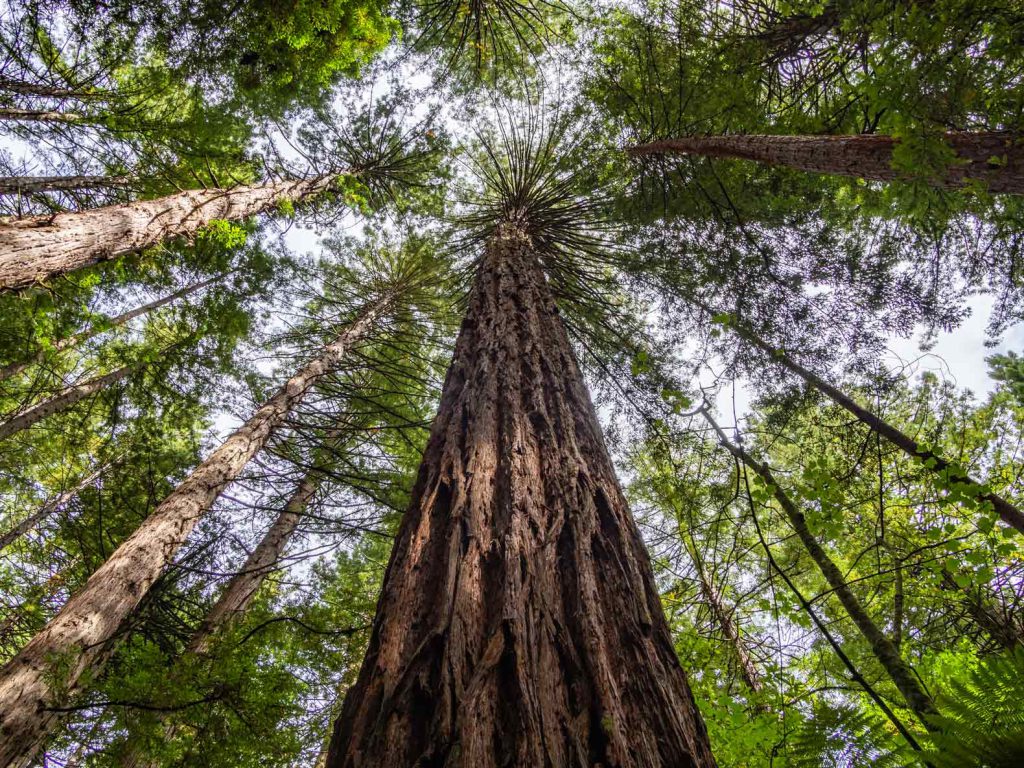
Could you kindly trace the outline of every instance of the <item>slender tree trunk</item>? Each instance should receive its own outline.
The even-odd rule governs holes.
[[[274,523],[241,568],[231,579],[185,647],[185,654],[202,654],[207,650],[213,637],[224,627],[246,611],[263,582],[279,563],[288,543],[319,485],[321,477],[311,470],[303,477]],[[135,742],[127,748],[121,760],[122,768],[159,768],[159,764],[147,759]],[[176,729],[174,723],[164,723],[164,742],[173,740]]]
[[[0,425],[0,440],[8,438],[20,431],[28,428],[47,417],[66,409],[112,384],[124,379],[139,367],[138,363],[133,363],[87,381],[68,387],[59,393],[16,414]]]
[[[190,190],[160,198],[49,216],[28,217],[0,224],[0,292],[18,289],[106,260],[113,259],[175,237],[191,237],[216,220],[239,221],[272,209],[282,202],[305,200],[330,188],[337,175],[330,174],[310,179],[287,180],[225,189]]]
[[[943,568],[941,587],[962,596],[964,605],[975,624],[985,632],[1003,648],[1011,649],[1024,644],[1021,627],[1016,624],[1010,616],[1000,615],[994,608],[981,590],[974,591],[958,586],[951,572]]]
[[[775,348],[763,340],[735,319],[729,319],[728,326],[747,342],[768,354],[772,361],[784,367],[824,394],[874,431],[909,455],[918,459],[937,472],[946,473],[950,480],[965,485],[978,500],[989,503],[1006,524],[1024,534],[1024,512],[997,494],[987,491],[983,485],[964,472],[952,466],[945,458],[930,450],[922,447],[911,437],[861,406],[840,390],[816,374],[800,365],[783,350]],[[711,311],[706,305],[700,304],[705,311]]]
[[[86,118],[80,113],[45,110],[25,109],[11,107],[0,107],[0,122],[43,122],[67,124],[76,124],[81,122]]]
[[[303,367],[176,488],[90,578],[84,588],[0,672],[0,766],[36,752],[57,720],[55,710],[71,696],[83,674],[98,675],[112,647],[117,630],[134,611],[201,518],[224,489],[257,454],[318,379],[337,366],[356,342],[363,338],[381,313],[391,305],[393,293],[378,298],[315,359]]]
[[[0,195],[27,195],[48,192],[73,191],[86,189],[109,188],[120,188],[130,185],[133,181],[129,176],[24,176],[22,177],[0,177]]]
[[[927,727],[931,727],[928,718],[936,713],[935,705],[909,666],[903,659],[891,639],[876,625],[849,586],[839,569],[812,534],[801,511],[775,480],[769,466],[755,459],[741,447],[731,442],[706,410],[704,416],[715,431],[722,446],[760,477],[772,493],[800,540],[850,617],[869,644],[876,658],[888,674],[906,701],[908,706]]]
[[[74,347],[82,342],[114,328],[122,326],[140,316],[147,314],[175,301],[193,294],[226,278],[232,273],[228,272],[203,281],[196,282],[170,294],[108,319],[82,332],[57,341],[52,346],[52,351],[60,352]],[[41,349],[31,357],[0,367],[0,383],[19,374],[32,365],[44,360],[49,351]]]
[[[330,768],[387,768],[416,765],[452,768],[619,767],[709,768],[714,765],[705,728],[674,650],[645,549],[614,474],[597,419],[532,243],[522,229],[504,223],[490,240],[472,292],[410,506],[403,518],[386,574],[366,658],[335,725],[327,763]]]
[[[810,172],[882,181],[904,180],[907,175],[892,168],[893,150],[898,140],[890,136],[870,134],[836,136],[728,135],[673,138],[631,147],[626,152],[633,157],[668,154],[692,154],[701,156],[738,158]],[[942,178],[929,178],[928,183],[941,188],[959,188],[970,182],[980,182],[992,193],[1024,194],[1024,142],[1018,134],[1007,132],[950,132],[945,135],[945,141],[954,151],[956,159]]]
[[[77,496],[80,492],[98,479],[112,464],[105,464],[84,477],[81,481],[71,488],[59,494],[44,504],[34,513],[29,516],[0,536],[0,550],[4,549],[34,527],[43,520]]]
[[[734,621],[711,583],[706,579],[703,569],[699,569],[701,593],[734,653],[742,678],[747,686],[756,693],[762,690],[763,686],[760,673],[755,665]]]
[[[0,76],[0,92],[47,98],[69,98],[79,100],[105,98],[109,95],[100,90],[91,91],[72,88],[68,88],[39,83],[33,83],[3,76]]]

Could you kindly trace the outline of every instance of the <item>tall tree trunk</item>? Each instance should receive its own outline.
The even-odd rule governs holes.
[[[75,124],[83,122],[84,116],[79,113],[47,110],[25,109],[10,107],[0,107],[0,122],[42,122],[68,124]]]
[[[837,0],[829,0],[818,15],[800,14],[784,17],[749,36],[763,45],[770,55],[771,60],[793,56],[798,52],[808,38],[825,34],[838,26],[842,18],[842,10]]]
[[[319,485],[321,477],[313,470],[305,474],[274,523],[240,569],[231,579],[190,639],[185,649],[185,654],[201,654],[206,651],[212,638],[225,626],[246,611],[263,582],[279,563],[289,541]],[[147,759],[135,742],[129,744],[121,759],[122,768],[159,768],[159,764]],[[165,723],[163,740],[167,742],[173,740],[176,729],[173,723]]]
[[[760,673],[756,667],[733,619],[702,567],[698,567],[698,572],[700,589],[703,599],[710,609],[716,623],[729,643],[739,667],[740,675],[747,686],[756,693],[762,690],[763,686]]]
[[[918,459],[937,472],[945,473],[951,482],[957,482],[967,487],[977,500],[991,504],[1003,522],[1024,534],[1024,512],[997,494],[986,490],[984,486],[966,473],[952,466],[949,461],[933,451],[922,447],[912,438],[880,417],[865,409],[840,390],[816,374],[800,365],[783,350],[770,345],[737,320],[730,318],[727,326],[747,342],[768,354],[771,360],[787,369],[824,394],[871,429],[909,455]],[[710,307],[698,302],[702,309],[711,313]]]
[[[36,511],[4,533],[0,537],[0,550],[4,549],[37,525],[41,521],[76,497],[80,492],[98,479],[112,464],[108,463],[99,467],[87,475],[74,486],[56,496],[44,504]]]
[[[131,184],[133,180],[129,177],[123,176],[86,176],[42,176],[0,177],[0,195],[27,195],[48,192],[73,191],[86,189],[109,188],[122,188]]]
[[[839,136],[727,135],[673,138],[627,148],[627,153],[633,157],[666,154],[692,154],[701,156],[738,158],[810,172],[882,181],[905,180],[907,175],[892,168],[893,150],[898,140],[890,136],[869,134]],[[957,156],[942,178],[928,178],[928,183],[941,188],[959,188],[970,182],[980,182],[992,193],[1024,194],[1024,142],[1018,134],[1007,132],[949,132],[944,139]]]
[[[56,721],[57,713],[51,707],[59,707],[75,690],[83,673],[99,674],[111,650],[118,629],[131,614],[222,491],[257,454],[318,379],[337,366],[356,342],[363,338],[381,313],[389,307],[395,295],[389,292],[369,304],[358,318],[315,358],[278,389],[276,393],[180,484],[90,578],[84,588],[0,671],[0,766],[35,753]]]
[[[60,352],[74,347],[82,342],[114,328],[122,326],[134,319],[195,293],[226,278],[232,272],[227,272],[205,280],[193,283],[179,290],[116,316],[107,319],[82,332],[59,340],[53,344],[50,351]],[[32,365],[44,360],[49,351],[41,349],[31,357],[0,367],[0,383],[19,374]]]
[[[305,200],[330,188],[337,174],[330,174],[308,179],[296,179],[224,189],[190,190],[155,199],[109,206],[77,212],[17,219],[0,225],[0,292],[23,288],[44,280],[155,245],[170,238],[193,236],[216,220],[239,221],[272,209],[282,202]]]
[[[642,540],[629,513],[569,341],[529,237],[515,225],[502,224],[486,245],[408,513],[404,515],[386,574],[366,658],[335,725],[328,758],[329,768],[378,768],[419,765],[473,768],[560,766],[709,768],[714,765],[705,728],[674,650]]]
[[[67,98],[82,100],[105,98],[109,95],[100,90],[85,90],[58,86],[42,83],[34,83],[4,76],[0,76],[0,92],[47,98]]]
[[[936,713],[935,705],[909,666],[902,658],[894,643],[873,621],[847,583],[841,572],[810,531],[803,514],[792,500],[778,484],[767,464],[757,461],[743,448],[731,442],[710,415],[704,410],[703,415],[715,431],[722,446],[760,477],[772,493],[808,553],[856,626],[870,646],[876,658],[888,674],[906,701],[908,706],[927,727],[931,727],[928,718]]]
[[[47,417],[66,409],[112,384],[124,379],[139,367],[139,363],[133,363],[89,380],[66,388],[57,394],[16,414],[0,425],[0,440],[8,438],[20,431],[28,428]]]

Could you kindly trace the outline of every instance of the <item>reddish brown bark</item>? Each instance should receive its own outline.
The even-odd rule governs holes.
[[[0,672],[0,765],[5,766],[35,754],[58,716],[53,709],[74,693],[84,672],[98,674],[103,667],[119,627],[134,610],[217,497],[263,447],[317,380],[335,367],[389,305],[394,296],[388,295],[377,300],[350,326],[285,384],[176,488],[90,578],[85,586]]]
[[[309,179],[288,180],[224,189],[189,190],[160,198],[49,216],[28,217],[0,224],[0,292],[19,289],[102,261],[116,258],[175,237],[192,237],[216,220],[239,221],[272,209],[282,202],[305,200],[329,189],[336,176],[326,175]]]
[[[449,768],[516,768],[592,766],[706,768],[714,765],[704,726],[676,655],[643,544],[618,485],[588,393],[531,242],[521,230],[504,224],[490,240],[472,292],[410,507],[402,522],[385,578],[366,659],[336,723],[327,763],[330,768],[391,768],[395,766],[445,766]]]
[[[905,180],[907,175],[892,168],[893,150],[898,140],[890,136],[870,134],[839,136],[728,135],[673,138],[627,148],[627,153],[634,157],[667,154],[692,154],[701,156],[738,158],[810,172],[882,181]],[[959,188],[970,182],[980,182],[992,193],[1024,194],[1024,141],[1016,134],[1005,132],[953,132],[945,134],[945,140],[955,153],[956,160],[941,178],[925,178],[928,183],[941,188]]]
[[[186,297],[222,280],[230,273],[226,273],[209,279],[191,284],[179,290],[116,316],[107,319],[80,333],[59,340],[52,345],[52,351],[58,352],[73,348],[82,342],[113,328],[120,327],[134,319],[167,305],[180,298]],[[41,348],[37,353],[28,358],[0,367],[0,383],[19,374],[33,364],[44,360],[48,352]]]
[[[0,195],[26,195],[47,192],[74,191],[86,189],[113,188],[121,188],[129,185],[133,181],[128,177],[96,176],[24,176],[22,177],[0,177]]]

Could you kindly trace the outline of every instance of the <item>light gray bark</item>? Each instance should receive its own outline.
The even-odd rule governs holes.
[[[55,710],[75,692],[83,673],[99,674],[111,648],[118,629],[135,610],[157,578],[222,491],[257,454],[318,379],[337,365],[391,303],[392,295],[385,295],[371,303],[343,333],[287,382],[178,486],[90,578],[84,588],[0,671],[0,765],[6,765],[36,752],[58,719]]]
[[[53,396],[16,414],[0,425],[0,440],[8,438],[20,431],[28,428],[45,418],[66,409],[110,385],[124,379],[137,368],[138,364],[130,364],[84,382],[67,388]]]
[[[0,536],[0,550],[4,549],[34,527],[40,522],[73,499],[85,488],[97,480],[110,465],[105,464],[86,476],[75,485],[42,505],[36,512],[30,515]]]
[[[122,326],[134,319],[167,305],[180,298],[188,296],[227,277],[231,273],[225,273],[206,280],[191,284],[180,290],[106,320],[80,333],[61,339],[52,345],[52,351],[59,352],[72,348],[82,342],[116,327]],[[0,382],[16,376],[32,365],[45,359],[48,351],[41,349],[29,358],[8,364],[0,368]]]

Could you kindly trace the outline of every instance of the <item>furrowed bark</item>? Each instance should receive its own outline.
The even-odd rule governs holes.
[[[892,155],[898,139],[886,135],[862,134],[838,136],[727,135],[672,138],[630,147],[625,151],[632,157],[671,154],[690,154],[708,157],[728,157],[787,167],[809,172],[881,181],[907,180],[907,175],[892,168]],[[928,183],[939,188],[959,188],[970,182],[980,182],[991,193],[1024,194],[1024,143],[1020,135],[1009,132],[949,132],[943,137],[957,156],[942,178],[924,178]]]
[[[922,447],[911,437],[861,406],[840,390],[816,374],[800,365],[781,349],[774,348],[740,323],[730,319],[727,326],[747,342],[768,354],[772,361],[784,367],[827,396],[875,432],[911,456],[925,463],[937,472],[946,473],[950,480],[968,486],[977,500],[991,504],[1002,521],[1024,534],[1024,512],[997,494],[986,490],[983,485],[966,473],[956,469],[944,458],[933,451]],[[710,311],[708,307],[701,305],[706,311]]]
[[[282,202],[306,200],[329,189],[337,175],[332,174],[308,179],[288,180],[224,189],[189,190],[160,198],[49,216],[28,217],[0,224],[0,292],[15,290],[94,264],[146,248],[175,237],[192,237],[216,220],[240,221],[272,209]]]
[[[133,180],[129,177],[97,176],[24,176],[22,177],[0,177],[0,195],[25,195],[49,192],[72,191],[87,189],[108,188],[118,188],[130,185]]]
[[[0,440],[6,439],[19,432],[32,426],[47,417],[64,410],[111,385],[124,379],[138,368],[139,364],[130,364],[82,383],[67,388],[56,395],[24,410],[0,424]]]
[[[753,458],[745,449],[731,442],[707,412],[702,414],[716,432],[720,444],[736,458],[757,474],[770,490],[805,548],[849,616],[870,646],[875,656],[904,698],[910,710],[914,712],[926,727],[933,728],[928,719],[936,713],[935,705],[893,643],[870,617],[847,583],[839,569],[812,534],[801,511],[775,480],[768,465]]]
[[[137,317],[145,315],[177,300],[186,297],[226,278],[232,273],[228,272],[203,281],[196,282],[170,294],[108,319],[104,322],[82,332],[62,339],[53,344],[51,351],[60,352],[75,347],[80,343],[110,330],[124,325]],[[19,374],[32,365],[45,359],[48,351],[41,348],[36,354],[29,358],[0,367],[0,383]]]
[[[83,673],[99,674],[121,624],[134,611],[163,570],[222,491],[258,453],[318,379],[338,365],[393,300],[391,293],[373,301],[343,333],[287,382],[178,486],[90,578],[83,589],[0,671],[0,766],[35,754],[58,717],[53,710],[73,694]]]
[[[366,658],[335,725],[327,762],[329,768],[378,768],[419,765],[451,768],[618,767],[709,768],[714,765],[705,729],[674,650],[645,549],[616,478],[590,399],[532,243],[522,230],[505,223],[487,243],[408,512],[404,515],[386,574]]]
[[[84,489],[97,480],[112,464],[106,464],[84,477],[81,481],[71,488],[59,494],[44,504],[35,512],[17,524],[0,536],[0,550],[4,549],[37,525],[43,520],[73,499]]]

